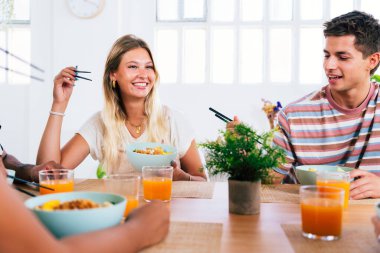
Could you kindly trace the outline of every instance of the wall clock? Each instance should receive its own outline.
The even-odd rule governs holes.
[[[71,12],[71,13],[77,17],[82,18],[92,18],[96,16],[101,13],[101,12],[104,8],[105,2],[105,0],[66,0],[66,1]]]

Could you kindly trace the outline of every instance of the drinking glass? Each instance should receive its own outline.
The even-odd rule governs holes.
[[[63,169],[51,169],[47,170],[43,170],[39,171],[39,183],[40,185],[54,189],[55,190],[51,190],[40,187],[40,193],[41,195],[45,194],[65,192],[72,192],[74,189],[74,172],[73,170]]]
[[[166,202],[171,200],[172,185],[173,171],[173,166],[144,166],[142,169],[143,184],[144,192],[144,199],[149,202],[152,200],[160,200]]]
[[[126,208],[124,213],[124,217],[127,217],[130,212],[134,209],[138,207],[139,201],[138,196],[139,198],[139,192],[141,177],[136,175],[120,174],[111,174],[104,179],[106,192],[109,192],[119,194],[125,196],[127,200],[126,204]]]
[[[309,185],[307,186],[301,186],[300,191],[301,212],[302,222],[302,233],[304,237],[311,239],[318,239],[327,241],[331,241],[340,238],[342,231],[342,221],[344,198],[344,190],[338,187]]]
[[[342,172],[336,171],[332,172],[326,171],[321,171],[317,173],[317,186],[328,186],[337,187],[343,189],[345,193],[344,196],[344,208],[347,208],[348,206],[350,190],[350,177],[349,172]]]

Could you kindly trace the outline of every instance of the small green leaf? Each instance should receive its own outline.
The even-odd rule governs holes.
[[[106,176],[106,173],[101,164],[100,163],[97,169],[96,174],[98,179],[101,179]]]

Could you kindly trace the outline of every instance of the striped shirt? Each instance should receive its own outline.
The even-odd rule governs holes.
[[[374,82],[366,99],[359,107],[352,109],[342,108],[333,100],[328,86],[323,87],[322,89],[312,93],[286,106],[278,115],[278,121],[280,130],[275,133],[274,144],[283,148],[286,152],[286,162],[281,168],[286,170],[290,169],[292,165],[320,165],[324,164],[335,165],[340,165],[349,167],[358,168],[376,173],[380,176],[380,111],[379,84]]]

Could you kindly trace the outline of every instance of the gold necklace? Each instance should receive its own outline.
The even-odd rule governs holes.
[[[135,128],[135,132],[136,134],[140,134],[141,133],[142,125],[143,127],[143,122],[139,125],[135,125],[131,123],[131,122],[127,120],[127,121],[131,126]]]

